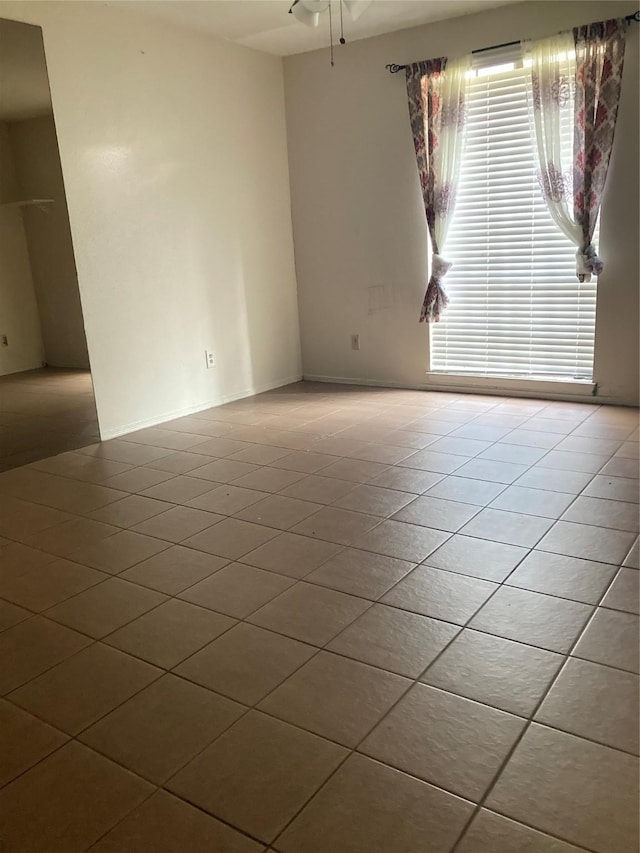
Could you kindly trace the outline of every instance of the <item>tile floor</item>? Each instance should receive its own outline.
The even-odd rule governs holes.
[[[638,848],[638,411],[589,405],[304,383],[7,471],[0,475],[0,818],[6,853],[29,851],[116,853],[258,853],[635,853]]]
[[[68,370],[49,367],[0,376],[0,472],[70,450],[79,448],[100,440],[91,376],[89,370]]]

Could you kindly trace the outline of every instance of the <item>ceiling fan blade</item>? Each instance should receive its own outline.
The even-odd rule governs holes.
[[[351,18],[354,22],[358,20],[363,13],[372,5],[373,0],[343,0],[344,5],[348,11]]]
[[[296,1],[290,9],[290,13],[295,17],[297,21],[309,27],[319,27],[319,12],[311,12],[298,0]]]

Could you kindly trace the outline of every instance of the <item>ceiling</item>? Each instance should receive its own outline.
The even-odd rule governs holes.
[[[194,0],[110,0],[109,5],[128,7],[135,11],[276,55],[285,56],[329,46],[328,15],[323,13],[319,27],[315,29],[304,26],[287,13],[293,0]],[[345,11],[345,37],[350,41],[366,38],[434,21],[458,16],[513,3],[520,0],[373,0],[373,4],[357,22],[352,22]],[[335,10],[338,0],[333,0]]]
[[[39,27],[0,18],[0,121],[10,122],[28,119],[51,113],[52,109],[41,30]]]

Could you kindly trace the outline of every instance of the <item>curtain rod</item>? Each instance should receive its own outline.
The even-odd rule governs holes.
[[[518,40],[486,47],[474,50],[470,53],[474,55],[488,51],[517,45],[522,43]],[[391,74],[395,74],[406,69],[408,65],[402,65],[394,63],[386,64],[385,68],[388,69]],[[632,14],[625,16],[625,20],[630,23],[633,22],[640,22],[640,10]]]

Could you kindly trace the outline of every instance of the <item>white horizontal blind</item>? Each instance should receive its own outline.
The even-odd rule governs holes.
[[[575,273],[575,248],[552,221],[540,192],[527,104],[525,69],[519,60],[498,66],[493,58],[493,67],[478,70],[470,83],[467,139],[456,209],[443,254],[454,263],[444,282],[451,301],[440,323],[431,325],[431,371],[511,377],[592,379],[596,298],[596,281],[579,283]],[[570,159],[572,146],[572,103],[562,138]]]

